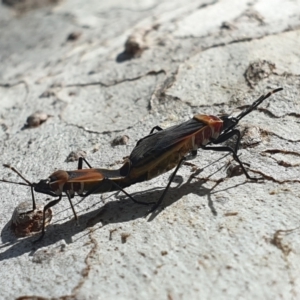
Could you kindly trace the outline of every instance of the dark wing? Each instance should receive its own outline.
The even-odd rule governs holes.
[[[133,167],[137,167],[141,164],[147,163],[153,159],[157,158],[164,153],[169,150],[175,145],[183,140],[188,138],[196,132],[203,128],[206,124],[194,119],[191,119],[185,122],[154,133],[147,136],[139,141],[136,146],[133,150],[130,156],[130,159]]]

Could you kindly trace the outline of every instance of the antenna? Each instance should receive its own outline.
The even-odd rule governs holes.
[[[245,116],[251,112],[253,110],[265,100],[271,96],[271,95],[280,91],[284,89],[282,88],[278,88],[272,91],[271,91],[265,95],[263,95],[256,100],[251,106],[240,113],[236,118],[239,121]]]
[[[15,182],[6,180],[4,179],[0,179],[0,181],[4,182],[17,184],[21,185],[32,186],[32,183],[28,180],[18,171],[13,167],[8,164],[3,164],[3,166],[10,169],[14,172],[26,182],[27,184],[19,182]]]

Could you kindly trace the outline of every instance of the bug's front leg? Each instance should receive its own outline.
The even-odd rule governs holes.
[[[203,147],[203,150],[209,150],[221,152],[228,152],[232,153],[232,154],[234,158],[239,164],[243,171],[246,177],[251,180],[259,180],[264,178],[258,178],[250,176],[246,170],[243,164],[240,160],[235,150],[228,146],[223,146],[225,147]]]
[[[239,130],[238,129],[234,129],[226,133],[220,135],[217,139],[213,140],[211,140],[211,143],[215,144],[219,144],[224,142],[233,137],[233,136],[237,136],[237,141],[236,141],[234,149],[228,146],[221,147],[217,147],[205,146],[201,149],[206,150],[211,150],[221,152],[231,152],[234,158],[239,164],[243,171],[246,177],[251,180],[258,180],[263,179],[262,177],[258,178],[250,176],[246,170],[243,164],[240,160],[237,154],[239,147],[241,138],[241,134]]]
[[[42,231],[41,236],[36,240],[32,242],[35,243],[36,243],[42,240],[45,234],[45,225],[46,215],[46,211],[51,207],[55,205],[61,201],[62,197],[62,195],[60,195],[59,198],[54,200],[50,202],[46,205],[45,206],[43,210],[43,218]]]
[[[241,138],[241,134],[239,130],[238,129],[234,129],[226,133],[222,134],[216,139],[211,139],[211,143],[215,144],[219,144],[224,142],[233,137],[233,136],[237,136],[237,141],[236,141],[234,150],[236,154],[237,154],[239,147]],[[206,147],[202,148],[205,149]]]
[[[22,213],[19,215],[26,215],[30,213],[31,213],[36,210],[36,203],[34,193],[34,188],[32,185],[31,187],[32,203],[32,209]]]

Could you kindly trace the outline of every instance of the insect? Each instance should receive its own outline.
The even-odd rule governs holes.
[[[31,188],[32,202],[32,210],[26,212],[23,214],[28,214],[32,211],[36,211],[36,203],[34,193],[35,192],[46,194],[58,198],[49,202],[43,209],[43,219],[41,236],[37,241],[41,240],[45,233],[45,229],[46,213],[49,208],[59,203],[64,195],[66,195],[68,199],[76,221],[78,220],[78,218],[71,199],[75,196],[75,193],[84,198],[92,194],[97,194],[115,191],[122,191],[133,201],[137,203],[146,205],[156,203],[154,202],[149,202],[147,203],[136,200],[128,193],[123,189],[132,184],[128,177],[126,177],[129,171],[129,166],[127,161],[120,169],[115,170],[92,168],[85,158],[79,157],[78,170],[70,171],[59,170],[50,175],[46,180],[41,180],[37,183],[32,183],[13,167],[6,164],[3,166],[9,168],[26,182],[15,182],[4,179],[0,179],[3,182],[28,186]],[[81,169],[84,161],[89,167],[89,169]]]
[[[157,126],[152,129],[149,135],[139,140],[136,146],[129,157],[130,169],[126,178],[132,183],[139,181],[149,180],[176,167],[167,185],[159,199],[153,206],[149,212],[155,211],[162,202],[182,162],[187,159],[187,154],[191,159],[197,155],[197,149],[210,150],[231,153],[240,166],[243,172],[248,179],[255,180],[259,179],[249,175],[237,154],[241,138],[241,134],[239,130],[235,128],[241,119],[245,117],[266,99],[273,94],[283,90],[283,88],[278,88],[260,97],[248,108],[244,110],[236,117],[226,115],[219,117],[211,115],[196,115],[191,119],[181,124],[164,129]],[[213,146],[224,142],[234,136],[238,137],[234,148],[227,146]]]

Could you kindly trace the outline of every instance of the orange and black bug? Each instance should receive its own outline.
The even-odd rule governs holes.
[[[136,146],[129,157],[130,170],[125,179],[133,183],[151,179],[176,167],[169,181],[160,198],[152,208],[150,212],[154,211],[162,202],[170,185],[183,161],[189,156],[196,156],[198,148],[222,152],[230,152],[239,164],[248,179],[257,180],[258,178],[251,177],[240,160],[237,154],[241,138],[241,134],[239,130],[235,128],[241,119],[247,115],[265,100],[273,94],[282,90],[282,88],[278,88],[260,97],[248,108],[242,111],[237,117],[229,116],[223,116],[219,117],[210,115],[196,115],[191,119],[181,124],[164,129],[164,130],[157,126],[152,129],[149,135],[138,141]],[[234,136],[238,137],[234,148],[227,146],[213,146],[224,142]]]
[[[149,204],[154,204],[154,202],[145,203],[136,200],[123,189],[131,184],[131,182],[126,176],[129,171],[129,166],[127,161],[120,169],[115,170],[92,168],[88,162],[80,156],[77,170],[69,171],[59,170],[50,175],[46,180],[41,180],[37,183],[32,183],[28,180],[19,172],[14,168],[9,165],[3,165],[18,174],[26,183],[9,181],[10,180],[1,179],[2,182],[11,183],[28,186],[31,188],[32,200],[32,210],[23,214],[27,214],[36,209],[36,203],[34,195],[34,191],[40,193],[46,194],[58,198],[46,204],[43,210],[43,216],[42,235],[38,240],[42,239],[45,233],[45,225],[46,211],[51,207],[59,203],[64,195],[67,196],[75,218],[77,220],[78,218],[71,200],[75,195],[75,193],[84,198],[91,194],[97,194],[115,191],[122,191],[131,199],[136,203],[148,205]],[[83,160],[89,167],[89,169],[82,169]]]

